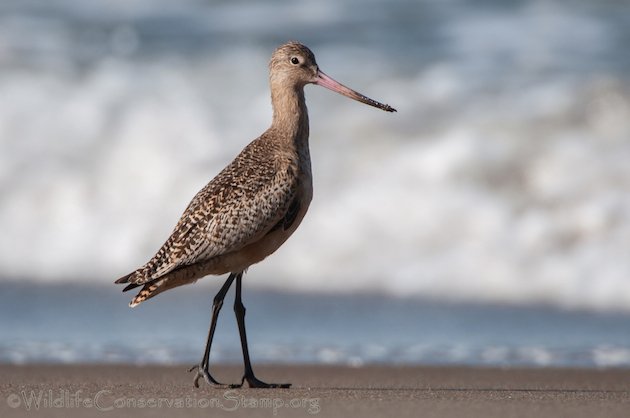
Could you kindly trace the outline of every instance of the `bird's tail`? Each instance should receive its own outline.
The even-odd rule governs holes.
[[[162,288],[166,281],[165,279],[158,279],[154,281],[146,284],[145,284],[138,294],[133,298],[129,305],[132,308],[145,301],[155,296],[165,290],[167,290]]]
[[[116,284],[129,284],[122,290],[125,292],[143,286],[142,288],[129,304],[132,308],[145,301],[165,291],[184,284],[194,283],[197,280],[177,270],[171,272],[159,278],[147,281],[141,279],[146,276],[146,272],[142,268],[122,277],[115,281]]]
[[[139,293],[133,298],[129,305],[130,307],[134,307],[146,300],[160,293],[161,291],[157,292],[165,278],[163,278],[147,281],[146,278],[146,273],[144,267],[137,270],[122,277],[115,281],[116,284],[128,284],[123,290],[124,292],[143,286]]]

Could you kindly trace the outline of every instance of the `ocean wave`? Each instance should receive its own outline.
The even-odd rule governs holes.
[[[337,44],[304,29],[302,38],[313,39],[320,66],[344,83],[399,108],[398,115],[383,114],[308,86],[315,195],[309,214],[295,236],[276,255],[252,269],[251,280],[258,285],[292,290],[335,292],[381,291],[396,295],[493,302],[534,303],[601,310],[630,310],[629,222],[625,214],[630,212],[630,91],[622,70],[628,66],[616,42],[625,27],[614,20],[615,10],[602,5],[601,16],[543,1],[521,9],[480,9],[471,15],[463,3],[453,2],[435,12],[437,21],[421,29],[408,23],[385,39],[397,41],[395,48],[368,37],[364,47],[353,47],[352,39]],[[163,242],[191,197],[251,139],[265,129],[271,116],[265,62],[277,40],[269,24],[249,29],[262,39],[258,45],[238,40],[230,49],[218,42],[229,38],[230,28],[217,29],[197,14],[195,2],[187,2],[171,13],[181,38],[168,44],[153,8],[112,9],[98,18],[100,9],[71,12],[57,1],[57,12],[37,21],[16,3],[20,18],[6,14],[0,62],[6,70],[0,76],[0,223],[0,272],[3,277],[49,282],[64,280],[108,282],[144,263]],[[313,29],[329,26],[336,38],[347,35],[343,23],[328,18],[353,5],[325,3],[304,27]],[[385,32],[394,18],[365,12],[354,24],[373,23],[374,30]],[[84,48],[75,48],[86,22],[97,22],[100,33]],[[226,6],[211,17],[248,15],[246,11]],[[419,6],[396,3],[394,7],[420,19]],[[198,55],[195,48],[209,32],[213,37]],[[531,27],[540,27],[534,38],[522,35]],[[279,4],[274,3],[258,12],[271,13]],[[595,46],[575,50],[573,44]],[[179,44],[193,46],[182,53]],[[440,48],[429,49],[430,39]]]
[[[258,363],[285,364],[335,364],[357,367],[376,364],[497,366],[524,367],[594,367],[598,368],[621,367],[630,367],[630,349],[626,347],[602,346],[587,347],[576,350],[557,349],[534,346],[513,347],[496,345],[483,347],[418,345],[409,347],[370,345],[356,347],[324,346],[307,347],[279,344],[255,348],[251,351]],[[45,363],[79,364],[90,363],[121,364],[196,364],[200,353],[177,346],[139,347],[110,345],[106,346],[91,345],[87,347],[53,342],[30,342],[14,344],[0,344],[0,363],[14,364]],[[220,363],[238,363],[238,347],[227,348],[218,343],[213,352],[214,361]]]

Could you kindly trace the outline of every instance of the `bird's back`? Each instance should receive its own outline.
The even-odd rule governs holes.
[[[294,221],[303,217],[311,197],[310,170],[310,161],[304,162],[304,156],[297,150],[284,148],[272,131],[268,131],[259,138],[251,143],[223,170],[192,199],[170,236],[153,258],[142,267],[119,279],[116,283],[129,283],[125,291],[140,286],[145,286],[130,304],[133,306],[165,290],[184,284],[190,283],[205,275],[241,271],[272,253],[282,244],[295,229]]]

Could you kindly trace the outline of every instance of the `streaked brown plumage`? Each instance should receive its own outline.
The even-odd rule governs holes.
[[[233,280],[237,281],[237,313],[245,363],[245,373],[241,386],[246,379],[250,387],[289,387],[285,385],[267,384],[256,379],[251,371],[244,327],[244,309],[240,300],[241,278],[246,269],[276,251],[298,227],[308,208],[312,197],[311,167],[308,143],[309,127],[303,88],[308,83],[318,84],[362,102],[390,112],[395,109],[372,100],[336,82],[319,70],[312,52],[302,44],[291,42],[278,48],[272,56],[270,63],[270,82],[273,110],[273,120],[270,128],[247,146],[236,158],[193,198],[171,235],[152,259],[140,268],[116,281],[127,285],[124,291],[143,286],[130,303],[132,307],[166,290],[193,282],[207,275],[232,273],[215,299],[206,353],[198,368],[195,383],[202,377],[209,383],[218,384],[208,373],[208,359],[214,328],[223,299]]]

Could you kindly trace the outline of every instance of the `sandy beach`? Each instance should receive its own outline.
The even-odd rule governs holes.
[[[256,372],[261,379],[274,382],[292,382],[293,388],[267,390],[212,388],[205,385],[196,390],[185,366],[73,365],[0,365],[2,403],[0,407],[0,417],[32,416],[98,417],[113,416],[161,416],[165,413],[175,416],[205,416],[209,414],[225,416],[309,416],[332,417],[352,416],[493,417],[627,417],[630,410],[630,370],[548,369],[517,369],[446,367],[411,367],[371,366],[355,368],[331,366],[259,366]],[[214,368],[213,374],[219,381],[232,383],[239,381],[240,366],[220,366]]]

